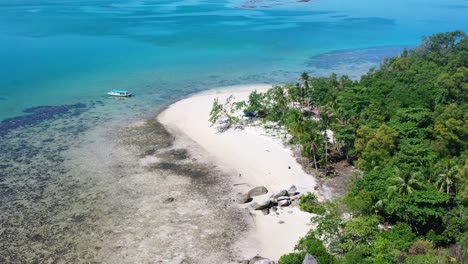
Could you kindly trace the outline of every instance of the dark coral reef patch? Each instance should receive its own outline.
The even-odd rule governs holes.
[[[80,103],[75,104],[56,106],[40,106],[27,109],[23,111],[26,115],[19,116],[7,119],[0,122],[0,137],[1,137],[7,134],[11,131],[19,128],[32,126],[37,124],[43,121],[48,120],[54,119],[68,115],[75,116],[81,114],[86,108],[86,104]]]

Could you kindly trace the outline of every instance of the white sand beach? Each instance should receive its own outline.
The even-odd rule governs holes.
[[[248,127],[242,130],[231,129],[221,133],[211,126],[208,120],[213,101],[217,96],[222,103],[228,96],[232,95],[238,100],[246,100],[250,92],[254,90],[261,91],[268,89],[272,85],[244,85],[224,88],[201,93],[179,101],[171,105],[158,116],[158,120],[172,133],[177,137],[187,138],[196,143],[210,155],[210,159],[215,161],[219,167],[231,173],[235,191],[244,192],[255,186],[265,186],[270,192],[262,197],[255,197],[254,201],[261,200],[282,189],[295,185],[300,193],[312,192],[316,184],[314,177],[305,173],[292,155],[292,151],[283,145],[280,139],[265,134],[263,128],[253,127]],[[298,240],[310,230],[310,214],[301,211],[297,207],[286,207],[279,210],[277,214],[264,215],[256,211],[253,216],[254,226],[250,237],[240,243],[240,257],[251,257],[257,254],[277,261],[281,255],[291,252]],[[239,206],[247,208],[248,204]]]

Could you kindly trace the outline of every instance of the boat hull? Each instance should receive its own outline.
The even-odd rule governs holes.
[[[114,93],[110,92],[106,94],[108,94],[108,95],[116,97],[130,97],[133,95],[130,93],[126,94]]]

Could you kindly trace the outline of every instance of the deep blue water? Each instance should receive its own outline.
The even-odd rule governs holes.
[[[337,51],[386,47],[392,49],[417,45],[422,36],[455,29],[468,30],[468,2],[461,0],[399,0],[393,1],[357,0],[316,0],[308,2],[285,1],[195,0],[172,1],[162,0],[0,0],[0,120],[20,115],[24,109],[44,105],[74,104],[100,98],[110,88],[128,89],[142,97],[140,104],[153,104],[168,99],[161,94],[178,97],[192,92],[226,84],[295,81],[297,73],[305,70],[318,75],[341,70],[345,68],[323,67],[324,63],[315,68],[310,58]],[[347,73],[357,78],[369,64],[365,64],[356,71]],[[352,65],[348,52],[343,62]],[[357,59],[355,64],[363,63],[369,56]],[[369,62],[377,65],[380,57]],[[383,49],[381,57],[390,54]],[[341,60],[337,54],[332,60]],[[358,50],[357,56],[363,52]]]

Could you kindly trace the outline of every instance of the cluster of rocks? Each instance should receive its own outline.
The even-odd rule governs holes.
[[[280,191],[272,194],[270,198],[260,202],[254,202],[249,206],[254,210],[261,210],[265,214],[269,214],[270,210],[276,212],[279,207],[285,207],[290,206],[293,202],[298,200],[299,198],[296,186],[293,185],[287,189],[280,190]],[[237,203],[242,204],[248,203],[252,201],[252,197],[257,196],[263,195],[268,193],[268,189],[264,186],[260,186],[252,189],[247,193],[238,193],[236,199]]]
[[[259,256],[255,256],[249,260],[244,260],[239,263],[246,264],[276,264],[276,262],[272,260]],[[320,264],[320,263],[316,258],[309,254],[306,254],[302,263],[303,264]]]

